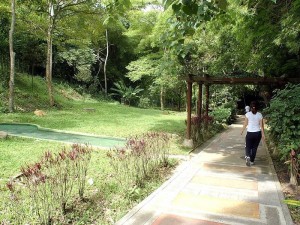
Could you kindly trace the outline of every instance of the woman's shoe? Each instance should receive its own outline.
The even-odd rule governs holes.
[[[250,157],[246,157],[246,165],[249,166],[250,166]]]

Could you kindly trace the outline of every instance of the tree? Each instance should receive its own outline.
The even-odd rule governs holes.
[[[105,95],[107,95],[107,72],[106,74],[107,63],[109,52],[109,44],[108,37],[108,33],[107,28],[105,32],[106,36],[105,34],[106,38],[106,55],[104,65],[104,77],[105,87],[104,85],[105,89],[104,89],[105,91]]]
[[[47,43],[47,50],[46,71],[46,76],[48,91],[49,98],[50,102],[50,106],[54,106],[53,88],[52,85],[52,65],[53,55],[52,57],[53,34],[57,20],[75,12],[73,8],[85,3],[89,1],[87,0],[80,0],[76,1],[72,0],[65,1],[55,0],[50,0],[47,5],[48,11],[48,22]]]
[[[10,59],[10,72],[9,91],[9,112],[13,112],[14,110],[14,87],[15,69],[15,54],[13,44],[13,40],[15,24],[15,0],[11,0],[11,27],[9,33],[9,41]]]

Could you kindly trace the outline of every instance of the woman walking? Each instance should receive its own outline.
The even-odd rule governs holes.
[[[245,116],[245,121],[241,132],[241,136],[247,126],[246,143],[246,164],[247,166],[254,165],[254,163],[258,146],[261,140],[261,138],[265,139],[264,130],[263,117],[261,113],[257,111],[257,106],[256,102],[251,102],[250,107],[250,112],[246,113]]]

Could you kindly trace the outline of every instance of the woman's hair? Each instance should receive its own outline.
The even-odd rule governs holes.
[[[257,111],[257,102],[256,101],[252,101],[250,104],[250,106],[251,112],[255,114]]]

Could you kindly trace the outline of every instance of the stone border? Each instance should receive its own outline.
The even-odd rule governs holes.
[[[11,125],[28,125],[37,127],[38,130],[40,130],[56,132],[67,134],[71,134],[78,135],[94,137],[108,139],[119,140],[123,140],[125,143],[126,139],[124,138],[120,138],[105,136],[99,136],[91,134],[86,133],[74,132],[69,132],[61,130],[48,128],[44,128],[36,124],[26,123],[0,123],[1,126],[1,124],[6,125],[4,124]],[[68,144],[70,145],[74,143],[73,142],[69,142],[56,140],[40,138],[28,136],[21,135],[9,134],[7,132],[7,136],[19,137],[24,138],[32,139],[41,140],[52,142],[58,142]],[[97,149],[99,149],[108,150],[112,148],[108,147],[100,146],[90,145],[93,147]],[[0,137],[1,139],[1,135],[0,133]]]
[[[30,123],[0,123],[0,125],[27,125],[36,126],[38,130],[51,131],[63,133],[70,134],[82,135],[96,137],[103,138],[107,138],[119,140],[126,140],[126,138],[115,137],[105,136],[101,136],[93,134],[78,132],[70,132],[62,130],[47,128],[42,127],[36,124]]]
[[[8,137],[8,133],[3,131],[0,131],[0,139],[6,139]]]

